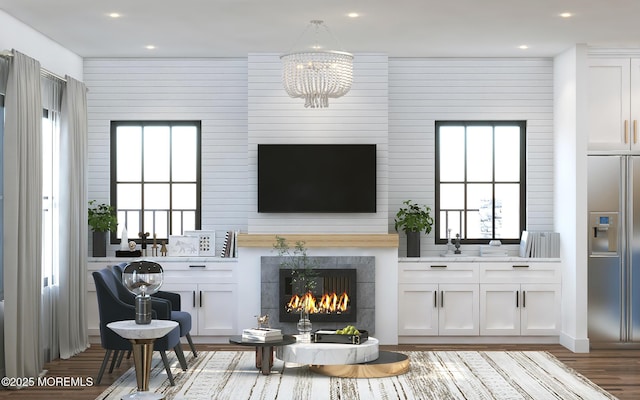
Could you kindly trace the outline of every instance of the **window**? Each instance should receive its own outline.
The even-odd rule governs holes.
[[[111,127],[111,204],[116,209],[119,227],[117,233],[112,233],[111,242],[118,243],[123,226],[127,227],[130,240],[135,239],[138,232],[148,232],[151,240],[156,235],[158,240],[168,239],[169,235],[180,235],[187,230],[200,229],[201,221],[200,142],[201,125],[199,121],[161,122],[119,122],[113,121]]]
[[[486,244],[489,240],[497,239],[505,243],[518,243],[525,224],[525,163],[526,121],[470,122],[436,121],[436,166],[435,213],[438,217],[435,223],[436,243],[446,243],[448,237],[455,238],[459,233],[462,242],[472,244]]]

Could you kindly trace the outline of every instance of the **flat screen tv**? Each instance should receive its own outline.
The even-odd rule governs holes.
[[[258,212],[267,213],[376,213],[376,144],[258,144]]]

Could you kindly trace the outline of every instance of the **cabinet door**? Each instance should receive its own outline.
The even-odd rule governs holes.
[[[522,297],[521,318],[521,335],[556,335],[559,333],[560,321],[560,285],[554,284],[521,284]]]
[[[197,285],[189,283],[175,283],[165,281],[160,290],[170,292],[176,293],[180,295],[181,311],[190,312],[192,320],[191,336],[198,336],[198,318],[197,309],[198,305],[196,296],[197,292]]]
[[[97,335],[95,336],[100,336],[100,327],[99,310],[97,302],[97,294],[92,280],[86,294],[87,323],[88,330],[88,334],[92,336]]]
[[[237,292],[235,284],[198,284],[198,334],[210,336],[223,335],[232,335],[237,333],[237,323],[238,311]]]
[[[520,284],[480,284],[480,335],[520,335],[521,312]]]
[[[631,126],[630,138],[631,144],[631,150],[640,151],[640,59],[632,59],[631,62]]]
[[[631,125],[630,116],[631,103],[630,68],[630,59],[593,59],[589,60],[588,85],[588,124],[589,150],[629,150],[631,141],[630,134]]]
[[[434,336],[438,335],[438,310],[437,306],[438,302],[436,298],[438,289],[438,284],[400,284],[398,301],[399,311],[398,320],[399,324],[398,331],[399,335],[413,336],[418,335],[430,335]]]
[[[479,313],[478,298],[479,286],[476,284],[440,284],[438,296],[439,300],[439,335],[464,335],[466,336],[479,334]]]

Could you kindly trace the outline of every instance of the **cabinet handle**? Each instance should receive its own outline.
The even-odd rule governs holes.
[[[431,265],[431,268],[447,268],[447,265]]]
[[[522,296],[523,300],[522,303],[522,307],[525,308],[526,306],[526,291],[523,290],[522,292]]]
[[[199,306],[202,307],[202,302],[203,298],[202,291],[199,291]]]
[[[189,265],[189,268],[206,268],[206,265]]]
[[[633,123],[633,143],[636,144],[637,142],[637,120],[634,120]]]
[[[518,291],[515,292],[516,304],[516,308],[520,307],[519,306],[519,295]]]
[[[529,265],[514,265],[511,267],[516,268],[529,268]]]
[[[192,298],[193,308],[197,307],[196,306],[196,294],[195,290],[193,291],[192,292]]]
[[[441,291],[441,302],[440,307],[443,308],[444,304],[444,291]]]
[[[624,142],[626,145],[629,141],[628,123],[628,120],[624,120]]]
[[[434,308],[437,308],[438,307],[437,298],[437,291],[434,291]]]

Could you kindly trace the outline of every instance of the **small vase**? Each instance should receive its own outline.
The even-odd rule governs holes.
[[[311,342],[311,338],[312,324],[309,318],[309,312],[304,309],[300,311],[300,319],[297,324],[298,332],[300,336],[300,342],[307,343]]]

